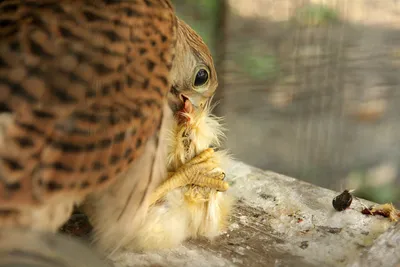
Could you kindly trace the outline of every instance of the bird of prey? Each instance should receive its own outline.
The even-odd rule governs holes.
[[[211,114],[212,107],[209,101],[204,108],[194,108],[188,99],[182,111],[176,114],[172,130],[168,136],[168,178],[152,193],[148,210],[145,218],[131,235],[127,243],[123,244],[125,250],[141,252],[172,248],[176,247],[187,239],[205,238],[212,240],[226,230],[234,202],[234,198],[227,192],[220,192],[207,186],[203,187],[195,185],[178,186],[174,188],[170,183],[178,184],[170,179],[177,180],[176,171],[188,164],[195,164],[203,157],[211,156],[222,170],[229,162],[230,156],[223,150],[215,151],[211,148],[218,148],[222,137],[224,137],[223,129],[219,118]],[[216,167],[214,179],[218,181],[223,180],[226,176]]]
[[[92,221],[106,247],[118,247],[134,230],[133,223],[141,221],[153,190],[166,176],[166,158],[167,144],[164,137],[172,124],[174,111],[179,110],[187,99],[197,107],[204,106],[217,87],[217,78],[210,53],[198,35],[177,17],[169,0],[75,0],[2,0],[0,4],[0,214],[0,227],[20,227],[38,230],[55,231],[68,219],[74,206],[86,202],[93,212]],[[226,182],[216,179],[210,174],[216,165],[210,152],[195,157],[195,164],[184,165],[174,174],[177,178],[171,179],[181,186],[192,184],[216,189],[222,191],[226,190]],[[177,184],[163,185],[163,191],[171,190]]]
[[[176,51],[170,75],[172,85],[171,90],[167,97],[168,103],[165,109],[165,116],[159,138],[161,143],[165,145],[159,154],[162,164],[147,170],[150,175],[156,173],[159,178],[152,187],[149,201],[139,207],[140,202],[131,198],[134,194],[142,196],[144,191],[149,190],[149,185],[143,182],[143,171],[137,171],[137,168],[148,164],[150,160],[150,154],[139,159],[137,167],[133,165],[120,179],[106,190],[89,195],[83,206],[83,210],[88,216],[94,228],[95,239],[97,246],[103,252],[111,253],[120,248],[126,248],[139,249],[145,239],[144,235],[150,237],[156,235],[162,240],[165,236],[161,230],[142,232],[143,227],[151,228],[161,217],[156,218],[146,213],[149,206],[162,199],[170,192],[188,185],[195,185],[214,190],[223,191],[228,190],[228,184],[223,180],[224,174],[220,166],[219,154],[207,147],[218,144],[220,128],[217,122],[210,117],[209,110],[211,99],[218,85],[216,72],[210,52],[200,36],[195,33],[183,20],[177,19],[177,32]],[[184,129],[195,128],[208,136],[196,138],[186,148],[171,148],[176,142],[184,144],[184,138],[180,139],[175,137],[176,126]],[[185,127],[177,123],[182,118],[181,113],[189,103],[197,112],[196,122],[211,121],[211,125],[204,123],[198,126]],[[185,230],[176,228],[177,232],[174,245],[179,241],[179,233]],[[147,248],[160,248],[161,244],[148,244]],[[192,151],[184,152],[189,146]],[[183,161],[179,160],[178,157],[184,157]],[[142,234],[143,238],[139,238]]]

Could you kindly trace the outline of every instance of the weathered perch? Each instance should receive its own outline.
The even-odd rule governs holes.
[[[271,172],[259,170],[239,162],[232,162],[231,167],[227,172],[227,179],[232,183],[231,192],[237,196],[238,202],[228,231],[212,243],[205,241],[191,241],[176,249],[155,253],[138,254],[134,253],[124,253],[113,256],[113,260],[116,266],[242,266],[250,267],[255,266],[379,266],[398,267],[400,263],[400,224],[391,228],[394,223],[381,216],[369,216],[361,214],[362,206],[361,201],[366,205],[374,204],[367,201],[354,199],[350,209],[340,212],[335,211],[332,206],[332,200],[338,193],[281,175]]]

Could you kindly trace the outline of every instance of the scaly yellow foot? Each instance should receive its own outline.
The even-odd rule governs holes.
[[[153,193],[150,200],[150,204],[153,204],[163,197],[172,190],[188,185],[193,185],[215,189],[219,191],[226,191],[230,186],[224,181],[225,173],[221,171],[215,171],[220,170],[217,165],[219,164],[213,156],[215,151],[212,149],[207,149],[196,157],[181,167],[174,173],[169,173],[170,177],[159,186]]]

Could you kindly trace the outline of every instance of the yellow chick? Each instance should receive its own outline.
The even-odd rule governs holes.
[[[182,20],[176,18],[176,36],[175,53],[168,78],[171,82],[170,90],[163,107],[162,119],[159,131],[144,148],[149,153],[144,153],[106,189],[91,193],[86,197],[82,207],[93,226],[93,241],[102,254],[112,254],[121,249],[133,250],[151,248],[170,247],[189,237],[198,235],[215,236],[219,218],[228,208],[224,208],[222,213],[219,209],[224,203],[212,204],[204,199],[213,198],[212,189],[224,192],[229,188],[221,168],[220,160],[226,158],[208,147],[218,145],[221,129],[216,118],[211,116],[209,102],[218,86],[218,80],[211,53],[201,37]],[[194,106],[191,111],[187,110],[187,117],[194,117],[182,125],[182,116],[175,117],[185,108],[185,104]],[[187,128],[185,132],[190,138],[178,134],[183,128]],[[186,189],[188,185],[210,189]],[[145,127],[139,127],[134,130],[140,132],[145,131]],[[144,106],[152,105],[150,101],[144,101]],[[190,212],[193,208],[196,212],[192,216]],[[174,221],[185,221],[181,225]],[[169,231],[175,232],[171,238]],[[145,109],[145,114],[152,111]],[[198,200],[203,194],[203,201]],[[215,229],[211,231],[212,227],[207,225],[213,225]]]
[[[153,194],[152,202],[145,219],[139,227],[129,249],[137,251],[143,251],[155,249],[162,249],[176,247],[188,238],[195,238],[204,237],[211,240],[223,232],[226,226],[233,203],[233,197],[226,192],[219,192],[214,189],[192,185],[188,185],[170,191],[164,196],[160,197],[157,193]],[[169,177],[182,166],[201,153],[212,147],[218,147],[223,136],[222,126],[219,118],[211,114],[212,107],[208,103],[204,108],[194,109],[190,102],[186,100],[184,110],[176,114],[173,128],[169,135],[168,162]],[[224,150],[213,153],[214,160],[222,167],[229,159],[228,155]]]

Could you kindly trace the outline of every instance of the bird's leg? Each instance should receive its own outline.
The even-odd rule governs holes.
[[[181,167],[174,173],[169,173],[168,179],[161,184],[153,193],[150,200],[150,204],[153,204],[163,197],[169,192],[174,189],[188,185],[194,185],[211,188],[220,191],[226,191],[229,187],[227,182],[223,181],[225,174],[221,171],[216,173],[215,171],[218,167],[218,163],[213,156],[215,151],[212,149],[207,149],[196,157]]]

